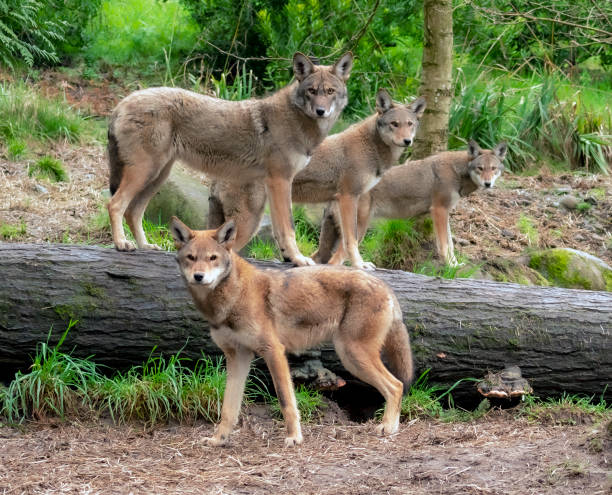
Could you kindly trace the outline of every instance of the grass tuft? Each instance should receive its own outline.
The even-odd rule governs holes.
[[[116,423],[124,423],[131,420],[140,420],[150,425],[174,419],[181,421],[190,420],[200,417],[212,422],[217,421],[219,417],[226,377],[221,358],[215,360],[205,356],[198,360],[193,370],[183,365],[186,360],[181,358],[176,354],[167,359],[162,356],[150,356],[142,366],[132,368],[124,374],[118,373],[112,378],[104,380],[100,385],[97,392],[97,399],[108,412]]]
[[[33,139],[38,141],[57,140],[64,139],[73,143],[79,142],[86,137],[94,137],[98,130],[82,115],[60,99],[46,99],[24,83],[11,84],[3,82],[0,86],[0,140],[4,140],[10,146],[11,142],[14,150],[26,147],[23,143]]]
[[[0,224],[0,238],[7,240],[15,240],[20,238],[26,235],[26,225],[23,219],[19,225],[5,224]]]
[[[63,166],[62,162],[50,156],[44,156],[35,163],[28,166],[28,174],[30,177],[34,176],[40,178],[46,178],[54,182],[67,182],[69,179],[68,175]]]

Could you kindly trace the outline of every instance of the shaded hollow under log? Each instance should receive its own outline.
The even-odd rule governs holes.
[[[78,320],[62,348],[79,356],[94,356],[94,361],[119,369],[142,363],[155,347],[166,355],[181,350],[182,357],[197,358],[203,353],[214,355],[220,351],[210,339],[207,323],[195,308],[179,274],[174,253],[143,251],[122,253],[106,248],[68,245],[0,243],[0,368],[3,380],[10,378],[16,369],[27,369],[38,343],[46,340],[52,326],[51,343],[56,342],[70,320]],[[430,367],[430,381],[448,385],[466,377],[482,378],[488,370],[499,370],[507,364],[518,364],[539,397],[567,392],[600,396],[612,378],[612,293],[523,286],[514,284],[472,280],[444,280],[399,271],[377,270],[374,274],[389,284],[397,294],[411,339],[417,374]],[[350,376],[342,367],[332,347],[328,346],[290,358],[294,370],[318,358],[324,367],[350,381]],[[290,265],[255,261],[256,266],[288,269]],[[471,384],[459,393],[476,394],[475,387]],[[612,391],[607,387],[606,398],[612,397]]]

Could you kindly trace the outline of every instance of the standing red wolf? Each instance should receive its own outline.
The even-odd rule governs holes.
[[[264,185],[268,194],[275,237],[283,256],[298,265],[314,264],[311,259],[301,255],[296,244],[291,215],[291,185],[294,175],[307,164],[314,150],[326,136],[348,101],[346,83],[351,71],[353,57],[349,51],[334,66],[317,66],[305,55],[296,52],[293,59],[295,81],[269,97],[236,102],[223,100],[176,88],[152,88],[134,92],[119,103],[111,116],[108,133],[108,150],[110,166],[110,189],[112,197],[108,204],[113,240],[118,250],[132,250],[136,247],[126,239],[121,220],[125,217],[139,248],[157,249],[156,245],[148,243],[142,227],[142,218],[148,202],[166,179],[174,162],[179,160],[216,178],[226,179],[238,187],[255,182]],[[236,249],[246,245],[253,230],[240,227],[236,243]]]
[[[394,102],[385,90],[380,90],[376,97],[376,113],[362,121],[351,126],[343,132],[327,137],[315,151],[309,164],[294,177],[291,200],[302,203],[320,203],[337,199],[340,212],[339,216],[343,249],[328,262],[341,265],[344,259],[343,253],[347,252],[353,267],[374,269],[372,263],[365,263],[359,254],[356,228],[357,206],[359,197],[373,187],[381,178],[384,172],[397,163],[403,151],[412,144],[417,127],[425,108],[425,99],[419,98],[407,105]],[[245,224],[256,231],[266,198],[264,189],[256,183],[246,189],[240,190],[230,183],[218,180],[211,189],[209,227],[216,227],[229,218],[235,218],[239,232]]]
[[[225,444],[238,418],[246,380],[254,354],[262,356],[271,374],[287,428],[286,446],[302,443],[298,411],[288,363],[285,353],[305,350],[325,341],[332,341],[345,368],[357,377],[377,388],[386,400],[386,407],[378,433],[382,435],[393,434],[398,428],[403,390],[412,381],[413,369],[409,338],[398,301],[389,287],[377,278],[362,271],[344,267],[301,267],[283,271],[270,269],[260,270],[233,252],[236,235],[233,219],[215,230],[193,231],[174,216],[170,228],[178,250],[177,257],[181,273],[198,308],[210,323],[212,338],[226,355],[227,377],[220,422],[213,437],[207,440],[214,445]],[[381,351],[385,357],[395,376],[382,364]]]
[[[457,265],[450,227],[450,213],[460,198],[468,195],[480,188],[491,188],[504,169],[503,163],[507,150],[507,143],[500,143],[492,150],[482,150],[475,141],[470,140],[467,151],[442,152],[421,160],[409,161],[386,172],[379,183],[369,192],[360,197],[357,218],[358,240],[362,240],[371,218],[409,218],[431,213],[433,221],[438,253],[451,266]],[[331,203],[326,209],[323,217],[319,247],[316,260],[325,263],[336,249],[334,256],[344,260],[344,255],[340,241],[340,215],[335,204]]]

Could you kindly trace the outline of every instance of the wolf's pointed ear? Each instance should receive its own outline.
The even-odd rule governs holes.
[[[480,155],[482,151],[480,147],[476,141],[472,139],[471,138],[468,144],[468,154],[470,158],[470,159],[474,159]]]
[[[424,97],[419,97],[410,104],[409,103],[408,107],[416,116],[418,120],[421,118],[426,108],[426,101]]]
[[[188,241],[194,237],[192,230],[188,227],[175,216],[172,216],[170,223],[170,230],[175,243],[175,247],[178,249],[182,248]]]
[[[314,69],[314,65],[310,59],[305,55],[300,52],[296,52],[293,57],[293,69],[295,78],[299,81],[301,81],[307,77],[312,73]]]
[[[388,92],[384,89],[380,89],[376,96],[376,110],[380,116],[393,107],[393,102],[391,97]]]
[[[349,51],[342,56],[338,62],[336,62],[332,68],[332,72],[338,77],[345,81],[349,78],[352,69],[353,63],[353,54]]]
[[[223,246],[229,250],[233,245],[236,238],[237,231],[234,220],[230,219],[218,228],[214,236],[218,243]]]
[[[499,158],[500,161],[503,161],[507,153],[508,147],[506,142],[501,142],[495,147],[493,151],[495,155]]]

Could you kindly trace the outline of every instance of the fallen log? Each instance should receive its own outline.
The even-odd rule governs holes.
[[[95,361],[119,369],[144,362],[154,348],[166,355],[180,351],[183,357],[197,358],[202,354],[220,354],[209,337],[208,325],[195,308],[178,272],[173,253],[143,251],[122,253],[106,248],[73,245],[0,243],[0,369],[5,380],[18,368],[25,369],[31,362],[37,343],[44,341],[53,327],[52,343],[56,341],[71,319],[79,322],[70,332],[63,348],[81,356],[94,356]],[[482,377],[490,370],[499,370],[507,364],[518,364],[538,396],[551,396],[564,392],[612,397],[609,385],[612,374],[612,293],[523,286],[514,284],[472,280],[445,280],[398,271],[378,270],[374,274],[389,284],[397,294],[411,339],[418,374],[430,367],[430,381],[443,384],[451,384],[464,377]],[[311,364],[319,358],[323,367],[348,378],[330,345],[291,359],[294,366]],[[256,262],[261,267],[290,268],[287,264]]]

